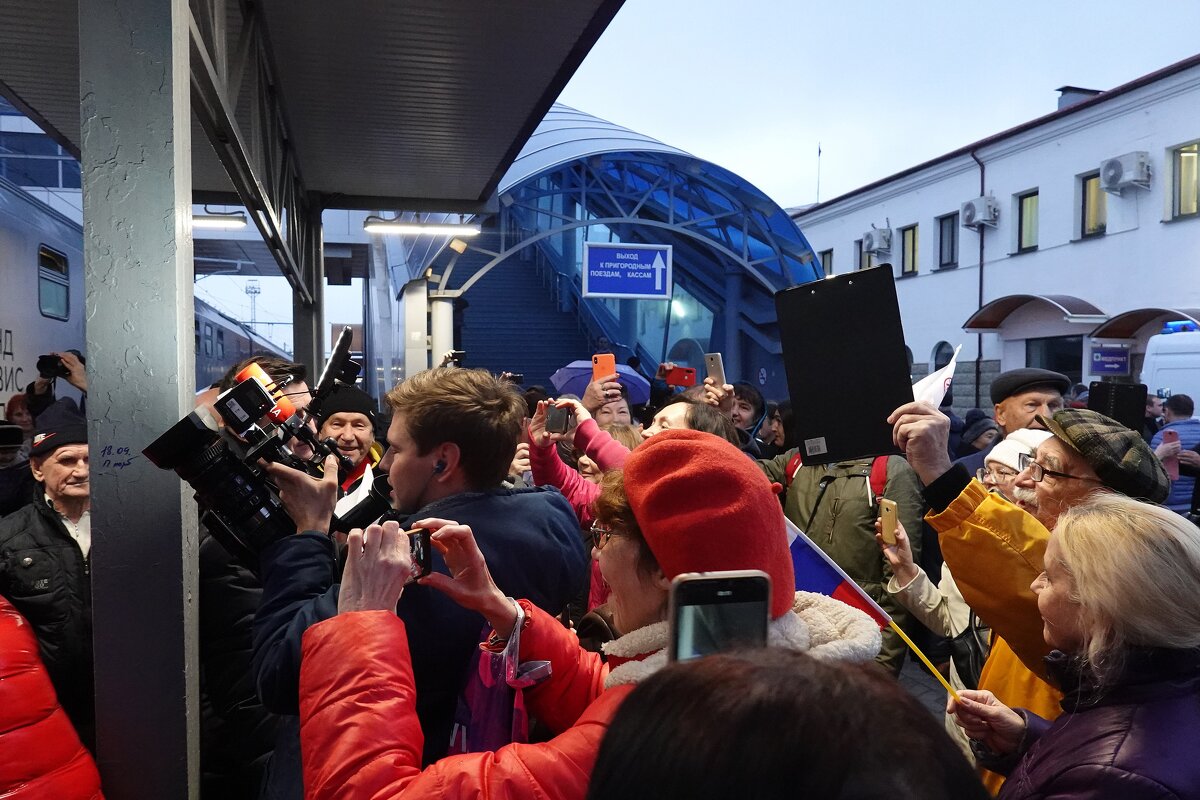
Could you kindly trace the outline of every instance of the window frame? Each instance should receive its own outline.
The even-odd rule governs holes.
[[[833,267],[833,258],[834,250],[832,248],[818,252],[818,260],[821,265],[823,274],[827,277],[834,274]]]
[[[960,212],[953,212],[936,218],[938,226],[938,269],[952,269],[958,267],[959,236],[958,231],[960,223]],[[945,244],[945,237],[947,226],[951,232],[950,261],[945,261],[943,257],[946,249]]]
[[[897,230],[900,238],[900,273],[902,277],[918,274],[919,248],[919,225],[915,223]],[[911,249],[909,238],[911,233]]]
[[[855,244],[856,256],[855,271],[872,268],[876,265],[874,261],[874,254],[863,250],[863,239],[856,239]]]
[[[1171,149],[1172,174],[1171,219],[1185,219],[1200,216],[1200,140],[1183,144]],[[1182,204],[1182,157],[1185,151],[1189,151],[1194,156],[1193,173],[1193,195],[1190,199],[1193,207],[1193,211],[1187,212],[1181,211]]]
[[[1016,195],[1017,210],[1016,253],[1034,252],[1038,249],[1040,232],[1039,226],[1040,204],[1040,194],[1038,188]],[[1033,218],[1033,243],[1029,245],[1024,244],[1027,221],[1025,203],[1032,198],[1036,200]]]
[[[43,243],[39,243],[37,268],[38,282],[38,303],[41,316],[61,321],[66,321],[70,319],[71,309],[71,280],[69,259],[67,255]],[[62,288],[65,294],[64,311],[62,315],[47,311],[46,305],[43,294],[43,287],[48,284],[52,284]],[[61,269],[45,266],[43,259],[47,255],[51,261],[61,262]]]
[[[1107,196],[1101,187],[1099,170],[1079,176],[1080,196],[1080,221],[1078,230],[1081,239],[1097,238],[1105,235],[1107,227]],[[1087,231],[1089,206],[1088,202],[1089,192],[1089,185],[1094,182],[1097,192],[1096,197],[1102,201],[1103,219],[1097,229],[1091,231]]]

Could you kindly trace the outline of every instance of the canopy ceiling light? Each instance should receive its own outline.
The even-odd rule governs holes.
[[[373,215],[366,218],[363,225],[365,231],[375,233],[398,235],[434,235],[457,236],[474,236],[480,234],[480,226],[476,223],[465,223],[461,214],[457,223],[441,222],[422,222],[415,220],[385,219]]]
[[[246,215],[242,210],[232,212],[211,212],[200,214],[193,214],[192,221],[193,228],[218,229],[239,229],[244,228],[248,225]]]

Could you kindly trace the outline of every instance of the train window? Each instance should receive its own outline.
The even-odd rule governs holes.
[[[195,348],[194,352],[198,355],[200,352],[200,324],[198,320],[194,320],[194,344]]]
[[[225,331],[218,330],[216,334],[216,357],[219,359],[224,359],[225,355],[225,348],[223,335]]]
[[[212,356],[213,352],[213,329],[212,325],[206,323],[204,326],[204,356]]]
[[[38,288],[40,312],[44,316],[65,321],[69,316],[69,283],[68,260],[65,255],[42,245],[38,251]]]

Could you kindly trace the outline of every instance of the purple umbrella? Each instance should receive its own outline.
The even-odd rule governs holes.
[[[558,370],[551,376],[551,381],[558,392],[564,394],[572,394],[582,397],[587,386],[592,381],[592,362],[588,360],[576,360]],[[630,404],[642,404],[648,402],[650,395],[650,382],[633,368],[624,364],[617,364],[618,381],[627,389]]]

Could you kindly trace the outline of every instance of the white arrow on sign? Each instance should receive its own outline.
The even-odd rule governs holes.
[[[663,288],[663,274],[667,268],[660,252],[657,252],[651,268],[655,271],[655,291],[661,291]]]

